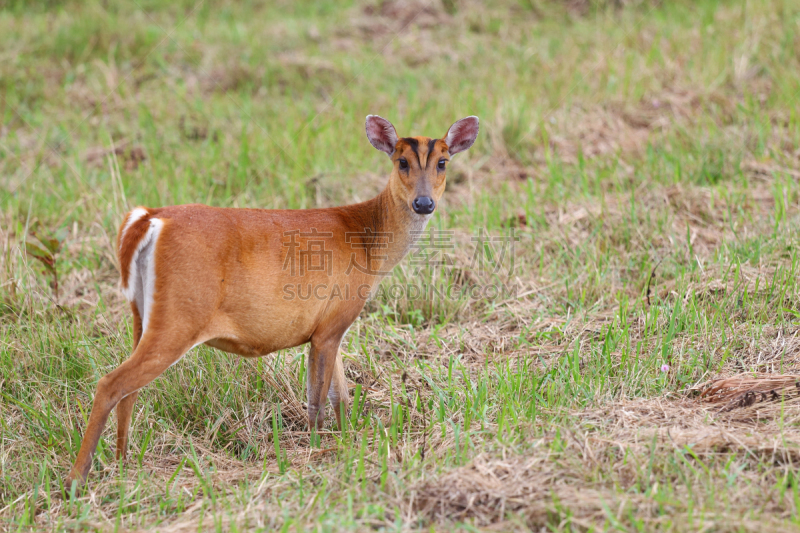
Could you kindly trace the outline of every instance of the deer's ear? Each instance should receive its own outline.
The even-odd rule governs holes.
[[[444,139],[448,147],[450,156],[463,151],[471,147],[475,141],[479,131],[479,120],[477,116],[469,116],[454,123],[449,129]]]
[[[375,148],[384,152],[390,156],[394,153],[398,138],[395,128],[388,120],[376,115],[368,115],[366,118],[366,133],[370,142]]]

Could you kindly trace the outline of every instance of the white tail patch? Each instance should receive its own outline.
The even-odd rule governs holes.
[[[131,211],[125,226],[122,233],[123,234],[123,238],[120,243],[120,246],[124,240],[124,236],[127,231],[135,222],[139,220],[144,216],[148,214],[148,211],[144,208],[138,207]]]
[[[155,287],[155,247],[163,225],[163,221],[154,217],[149,222],[150,226],[147,232],[140,241],[132,257],[129,267],[129,275],[127,286],[122,289],[124,296],[129,301],[134,301],[142,317],[142,332],[146,331],[152,307]],[[139,219],[148,212],[142,209],[137,209],[133,211],[122,235],[121,242],[125,237],[125,232],[135,220]]]
[[[120,236],[118,253],[120,253],[126,240],[127,234],[133,224],[149,213],[145,208],[137,207],[129,213],[129,215]],[[132,286],[133,272],[135,268],[135,258],[139,250],[137,249],[133,257],[134,260],[129,271],[128,279],[122,279],[122,291],[125,297],[130,301],[133,299]],[[141,242],[139,247],[141,249]]]

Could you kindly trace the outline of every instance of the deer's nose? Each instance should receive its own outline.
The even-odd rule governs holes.
[[[417,214],[426,215],[430,214],[434,211],[435,207],[435,203],[433,199],[427,196],[418,197],[413,201],[412,206],[414,210]]]

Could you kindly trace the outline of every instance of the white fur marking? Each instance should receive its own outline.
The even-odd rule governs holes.
[[[128,279],[123,280],[123,294],[129,301],[133,301],[134,285],[136,264],[136,257],[148,238],[147,234],[139,244],[131,259],[131,264],[129,267]],[[130,214],[121,234],[119,246],[121,251],[128,231],[133,224],[148,214],[148,210],[138,207],[129,213]]]
[[[137,221],[148,214],[147,210],[141,207],[138,207],[130,212],[130,215],[122,232],[122,236],[120,240],[120,250],[124,241],[125,236],[129,228]]]
[[[160,230],[161,221],[153,218],[150,222],[150,227],[148,231],[139,242],[136,249],[131,257],[129,268],[129,274],[122,292],[128,301],[133,301],[136,292],[137,280],[139,276],[138,269],[138,258],[141,253],[150,243],[153,237],[154,221],[158,221]],[[121,243],[124,241],[127,230],[132,223],[129,221],[121,237]],[[134,219],[135,210],[131,215],[131,220]],[[139,216],[135,218],[137,220],[142,217]]]
[[[147,328],[152,307],[155,287],[155,249],[159,234],[163,226],[163,221],[154,217],[149,222],[150,226],[147,232],[140,241],[131,259],[127,287],[123,287],[123,293],[128,301],[135,301],[137,308],[141,314],[143,335]],[[135,210],[131,215],[131,219],[137,214]],[[126,225],[126,229],[130,226],[130,222]],[[140,214],[137,219],[141,218]]]
[[[408,231],[409,237],[408,241],[401,250],[401,261],[421,237],[422,237],[427,225],[433,216],[433,213],[425,215],[412,215],[411,218],[410,224],[408,224]]]
[[[148,234],[150,244],[140,256],[144,267],[142,270],[142,279],[144,307],[142,322],[143,332],[146,330],[152,309],[155,287],[156,274],[155,273],[155,249],[158,237],[163,226],[163,222],[159,219],[151,219]]]

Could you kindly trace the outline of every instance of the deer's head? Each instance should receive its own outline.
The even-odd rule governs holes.
[[[414,137],[398,138],[395,128],[388,120],[376,115],[368,115],[366,121],[366,130],[367,136],[373,146],[389,155],[394,165],[389,183],[389,187],[394,197],[403,201],[411,211],[419,215],[428,216],[433,213],[445,189],[446,172],[450,157],[471,147],[477,136],[479,129],[479,119],[475,116],[466,117],[454,123],[443,138]]]

